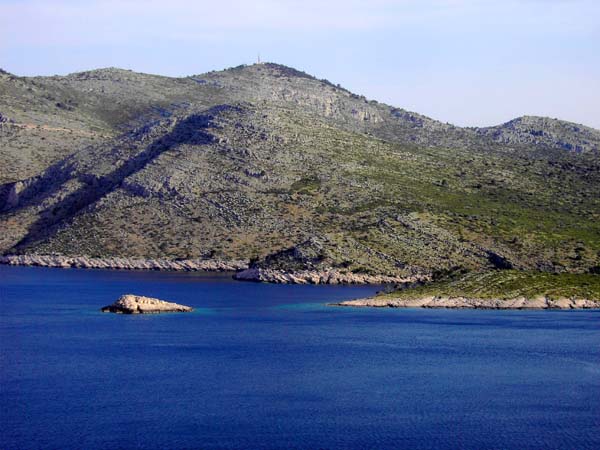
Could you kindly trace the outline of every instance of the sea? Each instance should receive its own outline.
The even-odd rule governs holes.
[[[600,310],[548,311],[511,311],[343,308],[327,304],[372,295],[383,286],[324,286],[278,285],[234,281],[229,273],[190,273],[60,269],[0,266],[0,449],[570,449],[600,449]],[[151,315],[116,315],[99,311],[125,293],[149,296],[193,306],[195,312]]]

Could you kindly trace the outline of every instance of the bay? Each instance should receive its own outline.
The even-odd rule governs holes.
[[[203,274],[57,269],[0,266],[0,449],[45,448],[308,448],[514,449],[543,448],[570,449],[600,448],[600,311],[510,311],[359,309],[329,307],[326,303],[373,295],[381,286],[298,286],[235,282],[229,274]],[[132,316],[104,314],[98,310],[125,293],[151,296],[195,307],[194,313]]]

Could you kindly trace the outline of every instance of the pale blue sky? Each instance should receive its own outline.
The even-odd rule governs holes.
[[[264,60],[286,64],[342,85],[359,94],[459,125],[481,126],[497,124],[524,114],[551,116],[578,122],[600,129],[600,1],[588,0],[424,0],[420,1],[294,0],[206,0],[0,0],[0,67],[19,75],[63,74],[100,67],[115,66],[145,72],[177,76],[200,73],[254,61],[259,51]]]

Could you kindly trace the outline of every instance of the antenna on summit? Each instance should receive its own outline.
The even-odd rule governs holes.
[[[257,56],[257,64],[260,64],[258,65],[262,64],[260,56],[260,53],[258,53]]]

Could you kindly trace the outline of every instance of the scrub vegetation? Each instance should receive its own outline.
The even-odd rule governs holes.
[[[0,252],[105,257],[192,258],[248,259],[256,266],[290,270],[333,268],[350,272],[405,276],[427,273],[436,278],[449,274],[496,269],[582,274],[600,270],[600,132],[585,126],[548,118],[523,117],[492,128],[460,128],[373,101],[299,71],[275,64],[259,64],[182,78],[170,78],[116,69],[103,69],[63,76],[26,78],[0,72],[0,230]],[[540,280],[596,280],[591,275],[571,278],[539,274]],[[491,277],[510,276],[522,279],[513,272],[492,272]]]
[[[408,299],[430,297],[464,297],[469,298],[506,300],[521,297],[529,298],[544,297],[556,300],[562,298],[576,298],[600,301],[600,275],[593,274],[547,273],[507,270],[503,271],[491,271],[483,273],[470,273],[456,278],[439,281],[416,287],[400,289],[390,293],[381,294],[380,298]]]

